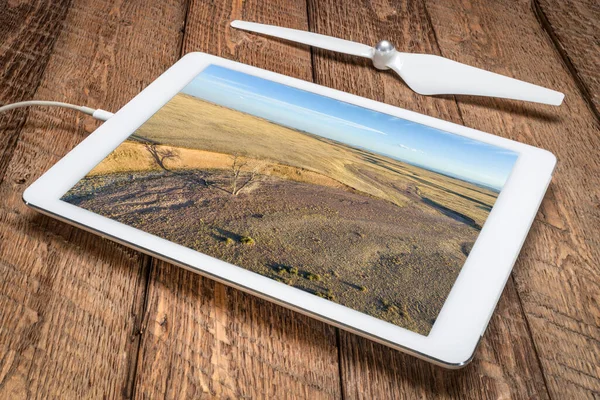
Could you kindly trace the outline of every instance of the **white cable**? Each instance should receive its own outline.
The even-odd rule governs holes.
[[[60,107],[67,108],[82,112],[86,114],[90,115],[94,118],[102,121],[106,121],[114,115],[113,113],[100,109],[93,109],[88,107],[75,105],[72,104],[54,101],[48,101],[34,100],[32,101],[24,101],[5,105],[0,107],[0,113],[18,108],[32,106],[43,106]]]

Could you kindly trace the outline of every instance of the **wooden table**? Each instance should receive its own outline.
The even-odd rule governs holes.
[[[203,51],[420,112],[544,148],[558,155],[557,172],[473,363],[461,371],[447,371],[146,256],[31,211],[20,201],[23,190],[100,124],[92,119],[66,110],[34,108],[0,115],[0,398],[180,397],[283,398],[429,398],[600,398],[600,139],[599,8],[596,0],[482,0],[433,0],[361,1],[311,0],[266,1],[250,0],[3,0],[0,4],[0,103],[36,98],[67,101],[116,111],[186,52]],[[505,100],[454,96],[426,97],[414,94],[394,74],[378,72],[368,62],[233,30],[227,24],[237,18],[309,30],[371,44],[387,37],[402,51],[434,53],[565,92],[566,102],[559,108]]]

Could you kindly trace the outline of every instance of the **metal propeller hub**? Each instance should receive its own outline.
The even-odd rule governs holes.
[[[391,42],[386,40],[383,40],[376,44],[375,49],[377,52],[386,53],[393,51],[395,48]]]
[[[389,63],[395,55],[396,51],[395,48],[391,42],[386,40],[383,40],[376,44],[375,49],[372,60],[374,66],[378,69],[384,70],[389,69]]]

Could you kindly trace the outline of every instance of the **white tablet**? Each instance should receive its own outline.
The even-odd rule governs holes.
[[[193,53],[184,57],[24,191],[24,201],[37,210],[201,274],[334,325],[446,367],[464,366],[471,358],[496,305],[551,178],[556,161],[551,152],[282,75],[205,54]]]

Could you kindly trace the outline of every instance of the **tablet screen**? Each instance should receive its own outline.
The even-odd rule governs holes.
[[[423,125],[226,68],[210,65],[61,198],[66,202],[324,298],[423,335],[428,335],[518,156],[517,153]]]

